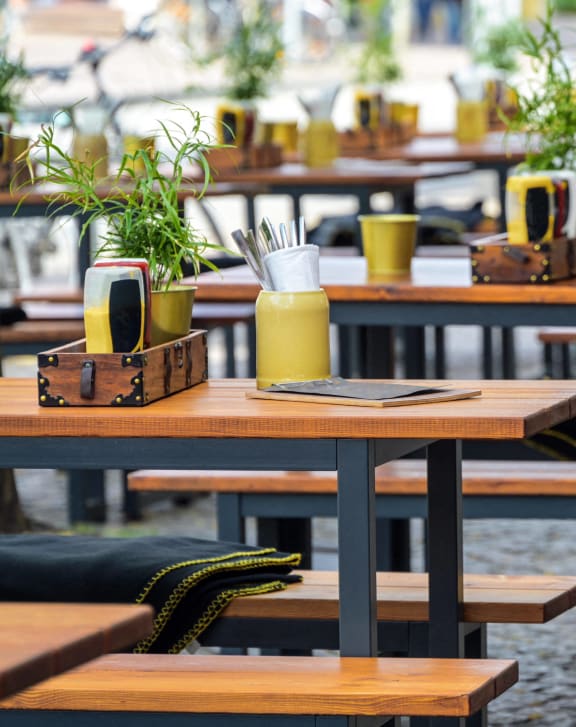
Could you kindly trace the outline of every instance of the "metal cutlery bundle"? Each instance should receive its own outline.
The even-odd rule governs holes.
[[[265,291],[284,291],[315,290],[319,289],[318,258],[319,251],[316,245],[306,244],[306,230],[303,217],[299,217],[298,224],[294,219],[288,224],[280,223],[277,230],[266,215],[261,222],[256,236],[251,228],[245,233],[237,229],[230,234]]]

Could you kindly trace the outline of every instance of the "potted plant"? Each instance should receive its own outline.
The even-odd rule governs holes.
[[[185,173],[199,170],[201,181],[190,187],[189,195],[202,199],[213,177],[205,155],[217,145],[203,129],[201,115],[187,106],[170,103],[174,114],[183,115],[183,119],[173,117],[161,122],[154,136],[154,148],[140,148],[130,153],[124,153],[117,171],[104,180],[95,172],[100,159],[78,159],[57,141],[55,120],[44,127],[25,153],[31,172],[31,179],[21,186],[48,184],[52,214],[70,213],[73,217],[82,216],[80,240],[84,238],[93,222],[105,221],[105,227],[94,255],[116,258],[145,258],[149,266],[152,295],[152,328],[163,329],[163,323],[155,323],[155,315],[167,298],[183,294],[187,286],[177,285],[183,276],[182,265],[188,263],[197,275],[203,265],[216,271],[216,266],[207,255],[210,251],[229,252],[221,246],[210,242],[182,213],[182,186],[191,179]],[[32,174],[33,160],[42,169],[42,173]],[[191,307],[184,325],[190,327]]]
[[[500,24],[486,26],[484,13],[478,11],[476,24],[480,28],[478,37],[472,47],[472,58],[474,66],[479,68],[484,79],[484,83],[489,115],[489,129],[502,128],[503,124],[501,120],[501,115],[511,116],[517,112],[516,94],[511,86],[511,77],[520,70],[519,58],[521,46],[524,40],[525,24],[515,19],[510,19]]]
[[[361,6],[362,25],[365,35],[356,64],[355,80],[357,87],[355,94],[355,119],[357,128],[376,131],[385,125],[387,121],[397,125],[401,120],[405,105],[401,104],[392,105],[386,102],[385,93],[387,86],[403,77],[401,67],[397,61],[390,21],[390,0],[369,0]],[[406,113],[411,113],[407,108]]]
[[[256,121],[256,111],[255,100],[266,96],[271,80],[281,72],[284,49],[280,34],[280,26],[271,15],[266,0],[256,0],[243,9],[240,22],[221,52],[224,58],[223,72],[227,82],[225,93],[230,102],[221,104],[217,110],[218,124],[218,140],[223,143],[234,143],[240,146],[249,145],[254,137]]]

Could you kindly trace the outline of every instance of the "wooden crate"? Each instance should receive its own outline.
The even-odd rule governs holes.
[[[540,284],[573,277],[575,273],[574,253],[575,241],[564,237],[544,242],[534,242],[523,244],[509,244],[506,235],[496,235],[479,240],[471,245],[472,283],[486,284],[511,283],[536,283]]]
[[[207,379],[207,359],[206,330],[192,330],[187,336],[135,353],[92,354],[85,351],[85,338],[38,354],[38,381],[39,405],[46,407],[81,406],[113,406],[136,407],[145,405],[193,386]]]

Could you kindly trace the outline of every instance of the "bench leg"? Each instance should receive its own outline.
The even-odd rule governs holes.
[[[104,472],[99,470],[71,470],[68,474],[68,509],[69,523],[74,524],[80,522],[106,522],[106,504],[104,486]]]
[[[101,523],[106,522],[107,515],[105,485],[105,472],[97,470],[71,470],[68,474],[68,515],[70,524],[82,522],[92,522]],[[129,491],[127,480],[127,472],[123,471],[122,476],[123,493],[122,498],[122,509],[126,522],[141,520],[140,496],[138,492]]]
[[[378,518],[377,525],[376,547],[377,551],[377,570],[382,571],[406,572],[411,570],[410,553],[410,519],[392,519]]]

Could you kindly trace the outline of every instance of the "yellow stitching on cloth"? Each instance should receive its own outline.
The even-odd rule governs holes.
[[[179,562],[165,567],[154,574],[135,601],[141,604],[154,586],[161,578],[179,568],[208,563],[215,563],[240,557],[265,555],[275,552],[274,547],[257,551],[249,551],[245,552],[241,551],[224,555],[222,556],[200,559]]]
[[[284,590],[288,587],[286,583],[279,581],[274,581],[267,584],[262,584],[235,590],[231,589],[223,592],[212,602],[193,628],[188,631],[184,635],[174,646],[169,649],[168,653],[179,653],[194,640],[219,616],[229,603],[237,597],[256,595]]]
[[[549,456],[554,459],[561,461],[572,461],[569,457],[559,454],[558,451],[539,442],[535,442],[528,439],[524,439],[523,442],[526,446]]]
[[[135,653],[146,653],[163,630],[170,617],[182,600],[196,583],[212,574],[228,570],[232,572],[251,569],[255,564],[261,566],[289,564],[295,566],[300,565],[301,554],[291,554],[283,558],[251,559],[238,561],[232,564],[225,562],[221,559],[216,563],[183,579],[174,589],[154,619],[154,628],[152,634],[138,643],[134,649]]]

